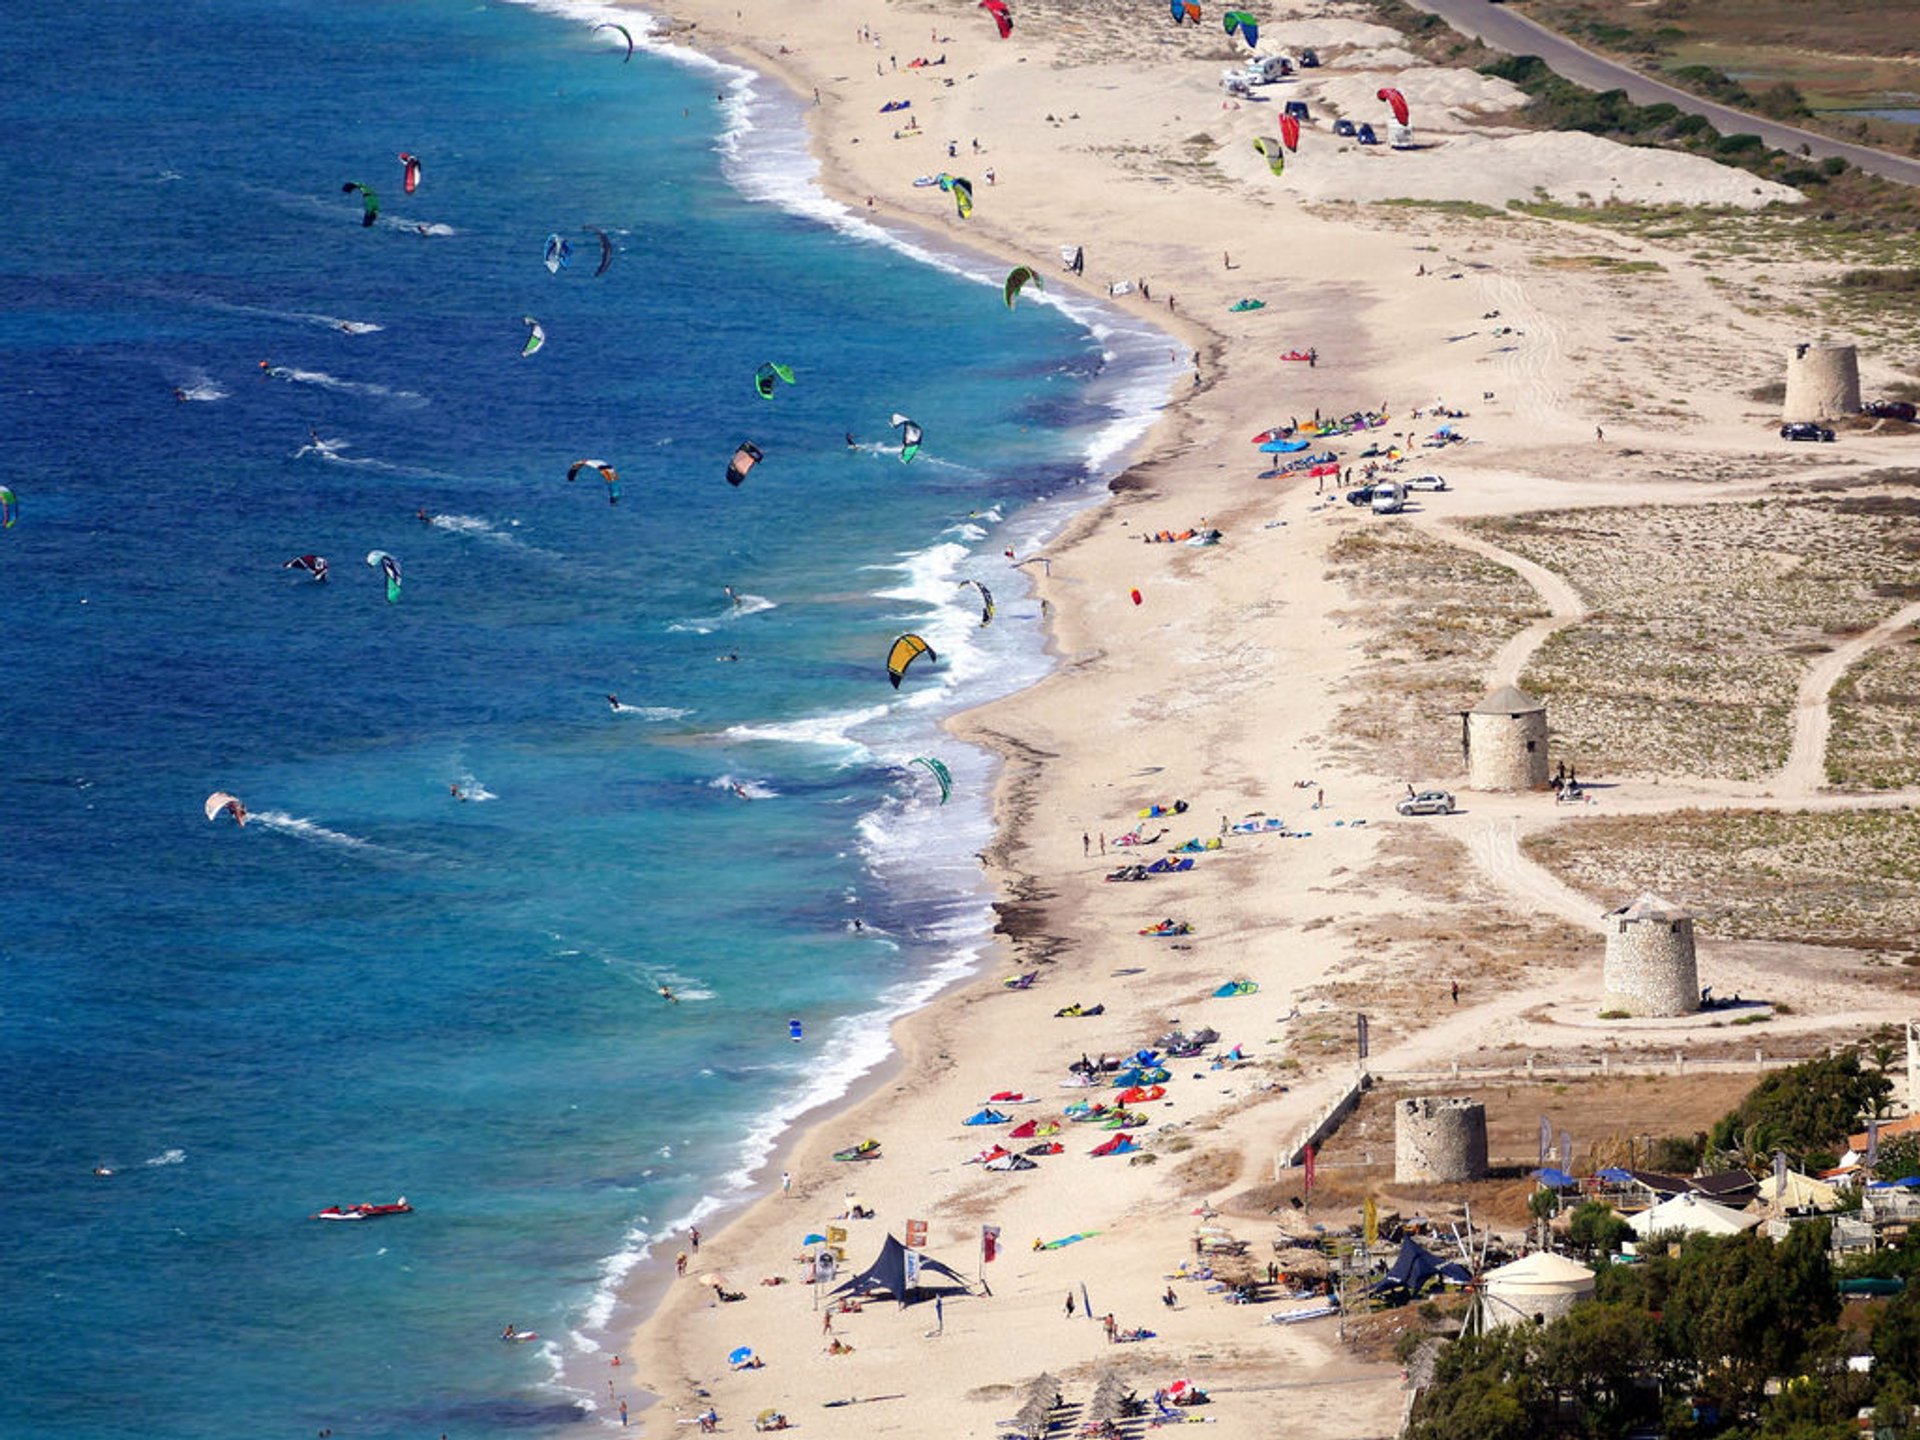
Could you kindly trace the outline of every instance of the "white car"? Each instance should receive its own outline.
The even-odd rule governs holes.
[[[1444,476],[1436,474],[1426,474],[1413,477],[1404,482],[1407,489],[1421,491],[1445,491],[1449,488],[1448,483]]]
[[[1420,792],[1402,799],[1396,806],[1397,813],[1402,816],[1440,815],[1454,813],[1455,801],[1451,793],[1439,788]]]

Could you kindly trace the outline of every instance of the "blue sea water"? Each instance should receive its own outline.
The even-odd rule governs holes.
[[[878,232],[812,190],[801,109],[728,68],[615,44],[593,9],[419,0],[187,0],[175,5],[20,0],[0,60],[10,219],[0,278],[0,480],[19,495],[19,521],[0,535],[0,876],[0,1163],[11,1211],[0,1266],[15,1342],[0,1349],[0,1435],[118,1437],[545,1435],[588,1415],[633,1315],[620,1290],[674,1228],[745,1196],[782,1125],[883,1055],[885,1023],[975,962],[990,918],[973,853],[987,840],[988,759],[941,736],[939,718],[1042,673],[1040,619],[1004,549],[1024,553],[1112,465],[1167,387],[1166,340],[1103,313],[998,301],[985,264]],[[415,1214],[357,1225],[311,1222],[320,1207],[407,1196]],[[881,665],[889,641],[912,629],[935,646],[895,693]],[[790,363],[799,382],[763,403],[749,381],[761,360]],[[889,414],[924,425],[925,452],[902,466]],[[738,490],[722,474],[742,439],[767,456]],[[379,548],[404,569],[397,605],[362,557]],[[563,479],[584,456],[619,467],[619,505],[595,475]],[[245,801],[248,826],[201,814],[217,788]],[[572,266],[550,276],[540,261],[550,231],[572,239]],[[918,754],[947,761],[957,793],[943,809]],[[308,551],[332,561],[325,585],[281,564]],[[970,577],[994,588],[999,615],[982,629]],[[400,150],[422,158],[421,188],[402,194]],[[496,1344],[504,1323],[541,1332],[537,1345]],[[371,229],[348,180],[380,193]],[[523,359],[529,315],[549,338]],[[593,226],[616,244],[603,276]]]

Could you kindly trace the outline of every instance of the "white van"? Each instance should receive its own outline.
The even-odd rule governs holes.
[[[1280,55],[1262,56],[1256,55],[1248,58],[1244,72],[1245,78],[1250,85],[1263,85],[1275,83],[1287,78],[1294,72],[1291,57]]]
[[[1403,485],[1396,481],[1381,481],[1374,484],[1370,501],[1373,514],[1394,514],[1403,511],[1406,501],[1406,491]]]

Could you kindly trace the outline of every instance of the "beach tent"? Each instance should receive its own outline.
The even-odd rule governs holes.
[[[1589,1267],[1549,1252],[1539,1252],[1484,1273],[1484,1319],[1492,1326],[1532,1322],[1536,1316],[1548,1321],[1566,1314],[1576,1303],[1593,1295],[1596,1284],[1595,1272]]]
[[[904,1306],[924,1298],[936,1290],[924,1283],[928,1274],[942,1276],[955,1283],[936,1287],[939,1292],[966,1291],[967,1283],[959,1273],[929,1256],[909,1250],[889,1232],[878,1258],[865,1269],[833,1290],[832,1294],[870,1295],[879,1292],[886,1292]]]
[[[1680,1194],[1628,1218],[1628,1223],[1641,1240],[1664,1233],[1704,1234],[1724,1236],[1739,1234],[1760,1224],[1763,1217],[1741,1212],[1693,1194]]]
[[[1374,1294],[1402,1291],[1410,1298],[1417,1296],[1428,1283],[1436,1279],[1457,1284],[1466,1284],[1470,1278],[1468,1271],[1458,1263],[1442,1262],[1410,1238],[1403,1241],[1400,1249],[1386,1276],[1372,1287]]]
[[[1774,1176],[1770,1174],[1758,1184],[1758,1197],[1763,1203],[1772,1204],[1779,1200],[1787,1209],[1829,1211],[1839,1206],[1839,1193],[1835,1187],[1790,1169],[1786,1173],[1784,1186],[1777,1186]]]

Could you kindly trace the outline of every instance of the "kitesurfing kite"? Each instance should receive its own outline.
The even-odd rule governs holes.
[[[1283,173],[1285,166],[1285,153],[1282,141],[1274,137],[1259,136],[1254,138],[1252,142],[1254,149],[1265,157],[1272,173],[1278,175]]]
[[[897,690],[908,667],[923,654],[937,663],[937,655],[924,639],[916,634],[908,633],[900,636],[891,644],[887,660],[888,673],[893,687]]]
[[[981,582],[972,578],[958,582],[960,588],[971,586],[977,590],[981,598],[982,610],[980,623],[983,627],[990,624],[995,614],[995,605],[991,591]]]
[[[223,811],[232,816],[238,826],[245,826],[248,813],[240,800],[228,792],[216,791],[208,796],[204,804],[205,816],[210,823]]]
[[[377,194],[373,189],[359,182],[344,182],[341,188],[342,193],[359,192],[362,198],[363,209],[362,228],[369,228],[374,225],[379,214],[379,202]]]
[[[952,785],[952,777],[946,765],[938,759],[927,757],[914,757],[909,763],[925,766],[935,778],[940,787],[940,802],[943,806],[948,800]]]
[[[1238,30],[1251,50],[1258,47],[1258,21],[1246,11],[1227,11],[1222,17],[1225,33],[1230,37]]]
[[[626,41],[626,53],[622,63],[630,62],[634,49],[634,43],[631,35],[625,26],[612,22],[602,22],[592,27],[590,33],[603,29],[609,29],[618,33]]]
[[[607,232],[595,226],[587,226],[585,231],[597,235],[600,243],[600,259],[594,274],[596,278],[605,274],[612,262],[614,251],[614,246]]]
[[[795,383],[794,375],[790,366],[773,362],[765,362],[760,365],[755,373],[754,382],[758,394],[765,400],[773,399],[776,387],[776,381],[782,381],[790,385]]]
[[[1394,88],[1380,88],[1376,94],[1376,98],[1388,104],[1396,122],[1403,126],[1409,125],[1410,112],[1408,104],[1402,92]]]
[[[1198,25],[1202,19],[1200,6],[1191,0],[1170,0],[1170,9],[1171,17],[1176,25],[1188,22]]]
[[[572,251],[570,242],[556,233],[549,235],[545,243],[544,263],[550,274],[556,274],[560,268],[570,267]]]
[[[902,464],[910,463],[919,452],[923,438],[922,428],[915,422],[903,414],[896,412],[891,415],[890,422],[893,427],[901,431],[902,445],[900,456]]]
[[[533,316],[523,316],[523,323],[529,327],[529,333],[520,356],[525,358],[536,353],[544,346],[547,337],[544,329]]]
[[[398,158],[404,167],[403,189],[405,194],[411,195],[417,190],[421,177],[421,163],[415,155],[404,151],[399,153]]]
[[[1044,291],[1045,287],[1043,278],[1029,266],[1021,265],[1013,268],[1008,274],[1003,285],[1003,297],[1006,307],[1010,310],[1014,309],[1017,297],[1026,286],[1030,285]]]
[[[951,176],[947,187],[953,195],[959,217],[964,220],[970,217],[973,210],[973,190],[969,179]]]
[[[302,554],[283,563],[283,569],[302,569],[308,571],[315,582],[324,582],[328,579],[329,563],[325,557],[314,554]]]
[[[1301,133],[1301,122],[1297,116],[1282,114],[1279,119],[1281,138],[1289,151],[1297,152]]]
[[[373,550],[366,555],[366,564],[370,567],[378,566],[383,572],[385,578],[387,601],[391,604],[399,602],[401,591],[401,570],[398,561],[385,551]]]
[[[597,470],[605,481],[608,488],[608,499],[610,504],[617,504],[621,493],[617,469],[603,461],[595,459],[581,459],[572,463],[567,474],[567,482],[573,482],[581,470],[589,468]]]
[[[1005,0],[979,0],[979,8],[989,11],[997,24],[1001,38],[1005,39],[1009,37],[1014,26]]]
[[[736,449],[728,465],[726,478],[729,484],[738,487],[745,479],[754,466],[764,458],[763,453],[754,443],[743,441]]]
[[[16,494],[8,487],[0,486],[0,528],[12,528],[18,516],[18,506]]]

